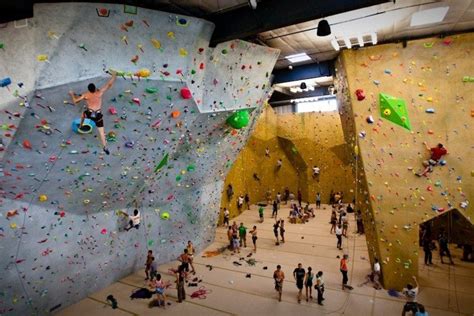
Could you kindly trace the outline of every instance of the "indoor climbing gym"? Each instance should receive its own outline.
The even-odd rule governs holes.
[[[474,316],[474,0],[45,0],[0,1],[0,316],[146,316],[150,315],[237,316],[329,315],[334,316]]]

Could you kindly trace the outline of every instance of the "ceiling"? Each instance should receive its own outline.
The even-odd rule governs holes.
[[[398,0],[396,1],[377,5],[332,16],[326,18],[331,26],[332,33],[338,38],[369,34],[376,31],[378,43],[425,36],[474,30],[474,0],[453,0],[439,1],[417,0]],[[306,52],[312,59],[298,64],[298,65],[333,59],[339,54],[331,45],[331,36],[325,37],[317,37],[316,32],[319,19],[261,33],[257,35],[257,41],[262,44],[280,49],[281,53],[276,68],[284,68],[292,64],[283,57],[293,54]],[[410,27],[411,17],[413,13],[431,8],[449,6],[445,19],[440,23],[414,27]]]

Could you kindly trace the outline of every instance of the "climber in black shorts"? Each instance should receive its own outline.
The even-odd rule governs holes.
[[[84,93],[77,98],[73,91],[69,92],[74,104],[76,104],[81,101],[85,99],[87,105],[87,109],[83,113],[81,118],[81,122],[79,128],[82,129],[85,117],[92,120],[96,125],[101,142],[102,143],[104,152],[108,155],[110,153],[107,147],[104,128],[103,115],[101,111],[102,101],[102,97],[105,91],[112,87],[116,79],[116,72],[112,72],[112,77],[104,86],[99,89],[91,82],[88,86],[88,92]]]

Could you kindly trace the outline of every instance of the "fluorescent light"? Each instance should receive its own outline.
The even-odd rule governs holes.
[[[292,63],[296,63],[304,61],[311,60],[311,58],[305,53],[298,53],[300,54],[295,54],[284,57]]]
[[[376,45],[377,43],[377,35],[374,31],[374,33],[371,33],[371,40],[373,45]]]
[[[417,12],[412,15],[411,20],[410,26],[418,26],[436,23],[442,22],[444,19],[449,9],[449,5],[445,7],[440,7],[424,10]]]
[[[360,35],[357,37],[359,46],[362,47],[364,46],[364,42],[362,36]]]
[[[331,41],[331,44],[333,48],[337,51],[341,50],[340,49],[340,47],[336,39],[334,37]]]
[[[349,49],[353,48],[352,47],[351,41],[346,37],[344,37],[344,40],[343,38],[346,47]]]

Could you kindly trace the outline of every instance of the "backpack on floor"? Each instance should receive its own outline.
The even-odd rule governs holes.
[[[152,292],[146,288],[140,288],[136,290],[132,292],[132,293],[130,296],[131,299],[148,299],[152,297],[153,296],[153,292]]]

